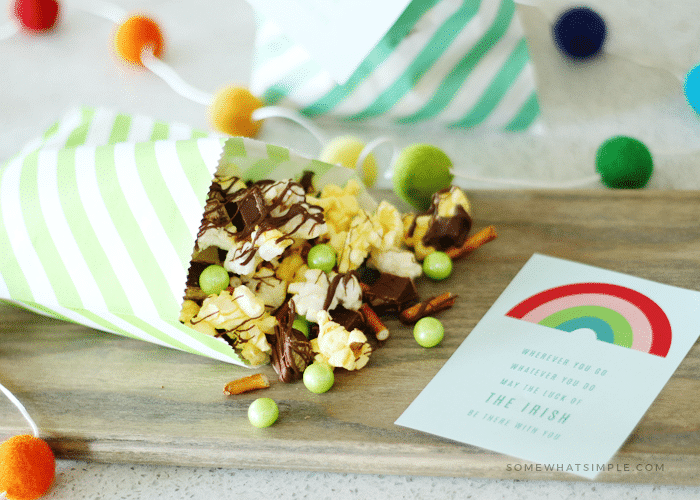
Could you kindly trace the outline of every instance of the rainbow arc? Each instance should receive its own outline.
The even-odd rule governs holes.
[[[594,331],[598,340],[666,358],[671,345],[672,335],[670,323],[664,311],[650,298],[632,289],[614,284],[589,282],[570,284],[549,289],[529,297],[511,309],[506,316],[568,332],[586,328]]]

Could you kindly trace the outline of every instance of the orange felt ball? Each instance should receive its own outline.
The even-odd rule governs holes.
[[[55,473],[55,458],[51,449],[45,441],[30,435],[19,435],[11,438],[0,444],[0,492],[5,492],[8,500],[32,500],[38,498],[48,491],[54,481]]]
[[[116,53],[127,61],[137,64],[141,64],[141,52],[145,46],[150,45],[153,47],[153,54],[157,57],[161,56],[164,46],[164,40],[159,26],[151,19],[146,16],[135,15],[130,17],[117,27],[114,40]]]
[[[215,95],[209,107],[210,120],[213,127],[219,131],[234,136],[241,136],[251,138],[256,136],[262,124],[262,121],[252,121],[252,114],[255,110],[263,106],[263,102],[256,97],[245,88],[230,86],[222,89]]]

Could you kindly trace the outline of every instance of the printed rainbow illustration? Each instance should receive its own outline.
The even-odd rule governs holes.
[[[655,302],[639,292],[622,286],[605,283],[575,283],[552,288],[536,294],[523,301],[509,311],[506,316],[569,332],[582,328],[588,328],[595,332],[598,340],[656,355],[665,358],[670,348],[672,336],[671,327],[666,314]]]

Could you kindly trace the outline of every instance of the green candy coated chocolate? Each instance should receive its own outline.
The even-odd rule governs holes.
[[[443,340],[444,334],[444,327],[440,321],[432,317],[424,317],[414,324],[413,334],[416,342],[423,347],[428,348],[436,346]]]
[[[309,391],[318,394],[327,392],[334,385],[334,373],[332,368],[328,364],[317,362],[315,362],[308,366],[307,366],[303,373],[303,382]]]
[[[600,173],[602,181],[607,187],[618,189],[636,189],[643,188],[651,177],[653,169],[653,162],[651,154],[645,145],[639,141],[630,137],[622,136],[616,136],[605,141],[599,148],[596,155],[596,170]]]
[[[435,251],[428,255],[423,262],[423,271],[425,275],[434,280],[438,281],[443,280],[450,276],[453,268],[452,260],[447,253],[440,251]]]
[[[269,398],[258,398],[249,406],[248,413],[248,419],[252,425],[258,428],[263,428],[268,427],[275,423],[279,415],[279,410],[275,401]]]
[[[326,272],[332,271],[336,263],[336,254],[334,249],[328,244],[318,244],[310,249],[307,258],[307,264],[310,269],[320,269]]]
[[[294,321],[293,320],[292,328],[297,330],[304,334],[307,339],[309,338],[310,334],[310,328],[308,320],[305,318],[297,315]]]
[[[204,269],[200,275],[199,280],[199,284],[202,291],[208,295],[216,294],[217,295],[229,286],[230,280],[228,272],[221,266],[213,264]]]
[[[420,211],[425,211],[430,207],[432,195],[439,190],[449,187],[454,177],[451,173],[452,163],[450,159],[440,148],[427,144],[415,144],[405,148],[400,154],[394,165],[392,177],[393,189],[396,195]]]

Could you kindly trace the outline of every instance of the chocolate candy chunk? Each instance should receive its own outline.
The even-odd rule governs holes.
[[[445,218],[434,216],[431,220],[427,231],[422,240],[424,245],[433,247],[440,251],[444,251],[452,247],[457,247],[462,245],[467,237],[472,225],[472,218],[462,206],[458,205],[454,216]]]
[[[364,332],[367,327],[364,317],[359,311],[350,310],[340,306],[328,311],[332,321],[339,324],[349,331],[356,329]]]
[[[190,287],[199,287],[199,277],[203,270],[211,264],[204,262],[191,262],[187,278],[186,285]]]
[[[258,189],[247,189],[241,197],[233,201],[227,202],[225,206],[232,223],[236,228],[239,233],[248,234],[252,233],[256,225],[261,224],[263,220],[267,217],[268,211],[261,193]]]
[[[364,301],[368,303],[378,314],[389,313],[396,313],[417,302],[419,298],[415,285],[412,279],[398,276],[388,273],[381,273],[376,282],[369,287],[363,294]]]

